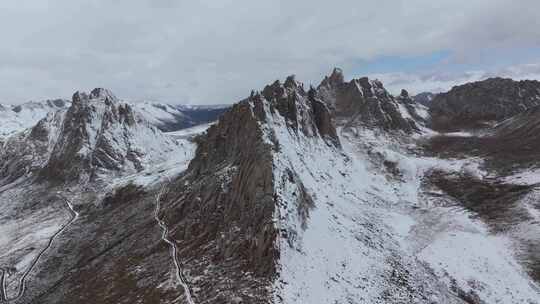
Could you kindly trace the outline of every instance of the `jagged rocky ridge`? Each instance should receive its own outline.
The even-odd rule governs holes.
[[[143,170],[146,166],[166,159],[168,153],[173,153],[177,145],[174,140],[164,135],[155,127],[151,125],[128,104],[120,102],[113,94],[104,89],[95,89],[89,94],[79,92],[75,93],[70,107],[62,111],[51,113],[32,128],[9,138],[3,143],[1,176],[6,182],[10,182],[26,174],[31,174],[46,180],[64,182],[96,179],[101,174],[136,172]]]
[[[351,123],[364,125],[368,127],[374,127],[381,128],[387,131],[398,130],[410,133],[419,131],[419,122],[422,122],[426,117],[425,110],[411,99],[407,91],[403,90],[402,95],[395,99],[383,86],[381,82],[377,80],[370,80],[366,77],[345,82],[341,69],[335,68],[331,75],[325,78],[318,87],[319,93],[332,110],[338,119],[344,119]]]
[[[172,183],[163,201],[163,213],[181,251],[188,280],[196,300],[201,303],[290,303],[348,301],[363,303],[480,303],[486,299],[499,297],[496,285],[486,285],[486,293],[466,285],[467,281],[452,279],[457,273],[435,272],[429,265],[437,265],[436,238],[423,245],[426,250],[406,254],[389,228],[380,222],[393,208],[395,202],[409,200],[417,203],[405,208],[418,209],[417,193],[407,195],[419,174],[428,176],[430,166],[442,166],[445,172],[461,172],[469,163],[435,163],[431,160],[415,160],[398,148],[400,152],[385,150],[385,143],[373,143],[368,159],[358,160],[352,151],[363,145],[364,131],[378,130],[382,136],[376,141],[384,141],[398,134],[405,136],[419,132],[426,118],[416,112],[425,108],[416,105],[404,90],[399,97],[390,96],[378,82],[366,80],[345,82],[338,69],[317,88],[307,90],[291,76],[283,83],[277,81],[237,104],[199,139],[196,155],[186,171]],[[530,300],[534,292],[512,281],[512,296]],[[419,221],[432,221],[437,211],[424,210],[415,215]],[[417,173],[407,173],[408,168],[400,163],[406,160],[421,163]],[[429,198],[450,204],[452,197],[433,196]],[[472,280],[470,284],[495,284],[489,281]],[[478,225],[467,220],[459,225]],[[464,221],[450,216],[447,221]],[[459,243],[449,246],[474,246]]]
[[[231,302],[240,299],[245,303],[263,303],[271,300],[270,286],[276,277],[276,263],[280,253],[276,242],[278,235],[288,233],[278,230],[275,224],[277,208],[273,156],[280,144],[271,136],[267,138],[264,130],[266,125],[271,127],[272,115],[283,117],[284,127],[295,135],[322,138],[329,146],[340,146],[327,106],[319,100],[314,89],[307,91],[290,76],[283,84],[278,81],[268,86],[260,93],[253,92],[251,96],[235,105],[199,141],[196,155],[186,172],[175,181],[166,198],[166,219],[173,229],[180,248],[186,248],[182,253],[191,277],[197,277],[196,297],[200,303],[212,303]],[[307,211],[312,202],[305,191],[298,193],[298,204]],[[290,180],[296,179],[292,170],[289,175]],[[231,288],[230,281],[235,282]]]

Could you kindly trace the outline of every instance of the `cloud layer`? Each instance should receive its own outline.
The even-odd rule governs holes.
[[[470,73],[469,65],[490,74],[510,66],[493,68],[496,58],[478,65],[477,61],[500,49],[540,47],[540,0],[521,0],[519,5],[506,0],[401,0],[358,1],[344,0],[338,2],[313,0],[287,1],[208,0],[201,1],[149,0],[2,0],[0,4],[0,82],[3,88],[0,97],[1,102],[19,102],[27,100],[70,95],[75,90],[102,86],[110,88],[120,96],[131,99],[149,99],[183,103],[231,103],[244,96],[253,88],[258,88],[271,81],[293,73],[306,82],[316,83],[335,65],[358,76],[363,75],[360,62],[369,62],[385,56],[427,56],[435,52],[445,51],[452,54],[451,61],[443,64],[451,70],[453,65],[461,67],[453,75]],[[393,83],[415,85],[414,90],[420,90],[428,72],[435,78],[445,76],[445,71],[410,71],[405,74],[398,64],[392,72],[377,76]],[[515,76],[522,77],[523,64],[521,64]],[[447,86],[447,82],[439,81],[441,87]]]
[[[395,94],[399,93],[401,89],[406,88],[413,94],[429,91],[430,92],[441,92],[446,91],[453,86],[476,81],[482,80],[493,77],[498,77],[511,78],[515,80],[535,79],[540,80],[540,64],[535,63],[531,64],[514,65],[499,69],[485,70],[474,70],[450,73],[405,73],[401,72],[376,74],[370,76],[381,80],[389,91]]]

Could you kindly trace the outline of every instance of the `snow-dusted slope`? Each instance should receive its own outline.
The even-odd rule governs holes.
[[[276,82],[239,103],[202,137],[195,157],[188,169],[172,186],[162,208],[172,215],[166,219],[180,248],[190,248],[179,255],[184,262],[186,280],[196,299],[203,302],[352,303],[539,303],[540,296],[537,285],[520,257],[519,242],[513,235],[493,231],[481,211],[458,200],[451,192],[432,181],[433,172],[453,176],[471,176],[482,182],[488,174],[481,170],[482,159],[442,159],[420,155],[417,144],[425,135],[420,128],[412,134],[408,128],[389,129],[386,122],[408,120],[416,124],[419,120],[406,108],[405,95],[384,100],[367,100],[376,104],[388,102],[396,106],[389,112],[369,112],[396,115],[369,124],[357,123],[357,116],[342,116],[336,131],[330,119],[330,112],[323,102],[325,95],[312,88],[306,92],[302,84],[289,77],[284,83]],[[365,103],[365,98],[355,101]]]
[[[206,106],[188,105],[175,105],[159,103],[143,102],[138,103],[132,103],[132,106],[148,121],[160,129],[160,130],[168,132],[175,131],[214,121],[231,106],[229,105],[210,105]]]
[[[113,201],[115,206],[132,197],[120,194],[127,189],[138,188],[150,191],[186,169],[195,152],[196,144],[187,139],[174,138],[159,131],[128,105],[119,101],[108,90],[96,89],[89,94],[76,92],[71,108],[50,113],[34,127],[10,136],[0,152],[3,178],[0,189],[0,302],[27,303],[32,299],[41,303],[67,302],[65,293],[57,300],[35,300],[48,291],[41,288],[54,281],[55,275],[67,276],[79,267],[75,264],[67,267],[64,263],[83,260],[93,250],[100,250],[112,239],[119,243],[126,239],[121,231],[147,223],[155,224],[150,212],[146,217],[144,210],[146,206],[141,199],[128,206],[134,210],[133,216],[127,210],[106,210],[99,218],[120,221],[124,217],[130,220],[129,225],[115,227],[107,223],[100,223],[95,214],[110,206],[106,201]],[[50,168],[66,170],[66,164],[74,168],[81,178],[67,181],[69,185],[53,183],[50,177],[38,180],[34,178]],[[132,234],[139,233],[141,239],[150,238],[141,248],[148,248],[161,242],[157,232],[154,239],[152,229],[137,229]],[[152,260],[163,261],[159,264],[164,270],[171,260],[169,254],[165,253],[156,255],[152,253]],[[153,289],[158,289],[161,272],[151,272]],[[164,290],[160,298],[177,297],[174,287],[172,291]],[[67,246],[70,254],[58,261],[54,258]],[[124,250],[119,256],[130,257],[134,252]],[[70,176],[70,171],[59,171],[62,177]],[[153,205],[156,201],[152,196],[150,201]],[[77,302],[84,301],[77,295]],[[91,302],[97,297],[93,294]],[[92,175],[96,178],[88,179]]]
[[[15,106],[13,105],[0,105],[0,138],[1,138],[14,133],[33,126],[40,120],[44,118],[49,113],[68,108],[70,105],[70,101],[66,100],[59,99],[55,100],[48,100],[41,102],[30,102]]]
[[[442,170],[446,172],[483,174],[475,160],[449,161],[422,157],[407,151],[406,141],[401,143],[382,134],[377,135],[361,127],[348,127],[339,130],[339,138],[343,149],[327,144],[321,137],[292,132],[285,117],[266,108],[266,123],[261,125],[269,141],[278,142],[279,148],[273,155],[274,182],[279,208],[275,220],[279,231],[284,231],[277,242],[281,252],[275,290],[275,301],[281,303],[540,303],[539,290],[518,260],[511,239],[503,235],[493,235],[482,221],[470,219],[474,214],[450,204],[451,197],[426,194],[427,190],[422,182],[424,175],[433,170]]]
[[[510,238],[503,235],[493,235],[482,221],[471,219],[474,214],[450,204],[451,198],[438,195],[432,196],[425,194],[420,182],[424,173],[434,169],[450,172],[477,172],[475,164],[464,161],[451,162],[421,158],[380,144],[371,151],[380,155],[384,161],[395,162],[398,176],[377,168],[368,155],[356,147],[357,141],[363,141],[367,134],[353,135],[345,131],[340,138],[345,151],[334,151],[316,140],[297,139],[284,129],[275,133],[282,149],[275,157],[277,186],[277,192],[287,204],[280,210],[282,227],[292,227],[297,232],[294,239],[282,239],[280,243],[282,254],[280,261],[281,272],[276,297],[286,303],[328,303],[336,302],[371,303],[460,303],[469,298],[491,303],[538,303],[540,299],[539,291],[516,257],[517,252]],[[314,203],[306,219],[297,218],[302,212],[290,206],[299,190],[297,185],[289,183],[286,177],[292,169]]]

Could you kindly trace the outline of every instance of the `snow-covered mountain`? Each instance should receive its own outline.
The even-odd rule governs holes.
[[[291,76],[254,92],[224,112],[217,123],[165,134],[146,118],[153,110],[123,103],[104,89],[75,94],[70,108],[50,115],[30,129],[9,137],[1,162],[4,181],[0,193],[0,238],[0,298],[21,303],[431,303],[540,303],[540,231],[536,184],[540,181],[537,155],[531,152],[528,163],[512,158],[513,169],[499,166],[504,161],[485,144],[510,138],[535,136],[525,131],[535,126],[536,114],[530,109],[492,128],[441,134],[428,128],[434,122],[426,107],[415,102],[404,89],[398,97],[388,93],[381,82],[364,78],[347,81],[338,68],[316,88],[308,88]]]
[[[128,104],[120,102],[111,92],[104,89],[95,89],[90,93],[78,92],[74,94],[69,108],[49,113],[33,127],[9,137],[4,143],[0,156],[4,164],[1,177],[8,181],[12,181],[24,175],[32,174],[48,180],[73,181],[96,179],[101,174],[109,174],[113,172],[130,173],[141,171],[149,166],[166,160],[171,153],[175,153],[178,146],[174,140],[161,132]]]
[[[179,130],[214,121],[231,106],[229,105],[180,105],[152,102],[125,102],[134,108],[149,122],[164,132],[178,131]],[[4,105],[0,104],[0,140],[8,136],[23,130],[34,126],[37,122],[46,117],[49,113],[67,109],[71,104],[71,100],[57,99],[56,100],[34,101],[29,102],[18,105]]]
[[[64,109],[70,106],[70,101],[61,99],[57,99],[55,100],[48,100],[41,102],[30,102],[19,105],[0,105],[0,138],[1,138],[14,133],[33,126],[40,120],[45,117],[49,113]]]

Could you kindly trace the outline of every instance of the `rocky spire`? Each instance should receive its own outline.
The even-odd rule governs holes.
[[[320,135],[324,138],[331,142],[334,146],[339,147],[341,146],[333,121],[330,111],[325,103],[319,98],[318,93],[316,89],[311,86],[308,92],[308,100],[310,101],[313,114],[314,121]]]
[[[330,76],[325,76],[325,77],[321,83],[320,86],[333,86],[333,87],[341,85],[345,82],[343,73],[342,69],[335,67],[332,72]]]
[[[294,74],[287,77],[284,83],[284,85],[286,88],[290,88],[293,89],[299,86],[300,84],[296,81],[296,77]]]
[[[350,82],[344,82],[342,72],[338,69],[334,69],[332,75],[325,78],[317,88],[318,94],[323,102],[325,102],[336,117],[341,123],[350,122],[346,124],[350,126],[357,125],[361,125],[373,128],[381,128],[387,131],[403,131],[406,133],[410,133],[418,129],[414,120],[408,118],[412,115],[416,120],[416,115],[409,113],[414,111],[413,106],[409,107],[400,106],[400,104],[413,103],[406,90],[402,90],[402,96],[395,98],[387,91],[379,80],[372,80],[366,77],[351,80]]]
[[[113,100],[117,100],[116,96],[109,90],[102,88],[96,88],[92,90],[89,97],[92,99],[101,99],[105,100],[106,99]]]
[[[93,179],[100,174],[131,172],[143,170],[143,162],[151,156],[146,153],[150,150],[174,147],[174,143],[147,122],[141,116],[136,114],[130,105],[120,102],[111,91],[101,88],[96,88],[88,94],[84,92],[77,92],[73,95],[72,106],[67,109],[61,126],[58,130],[49,160],[40,173],[41,177],[62,182],[84,178]],[[150,141],[156,142],[156,147],[147,145]]]
[[[409,94],[407,90],[403,89],[402,88],[400,95],[401,97],[405,98],[409,98]]]

